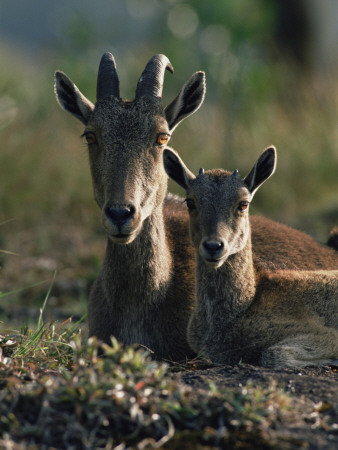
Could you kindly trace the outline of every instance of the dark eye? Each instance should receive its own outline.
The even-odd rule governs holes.
[[[84,136],[86,140],[88,145],[91,145],[96,143],[97,142],[96,135],[92,132],[88,132],[84,134]]]
[[[159,145],[166,145],[169,139],[169,135],[168,135],[164,133],[160,134],[159,134],[157,138],[156,143]]]
[[[190,199],[192,198],[187,198],[186,201],[187,206],[189,211],[192,211],[196,209],[196,206],[194,200]]]
[[[249,202],[247,201],[241,201],[238,206],[238,211],[243,212],[248,208],[249,204]]]

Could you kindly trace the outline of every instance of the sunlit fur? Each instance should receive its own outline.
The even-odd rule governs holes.
[[[158,135],[170,134],[180,121],[197,110],[203,101],[205,90],[205,81],[203,72],[194,73],[184,85],[178,95],[165,110],[162,106],[160,98],[140,94],[132,101],[123,100],[113,95],[107,95],[97,100],[95,107],[83,96],[65,74],[58,72],[56,76],[56,95],[61,106],[86,124],[84,134],[90,133],[89,158],[95,199],[102,212],[102,224],[107,234],[107,246],[103,265],[91,291],[88,310],[89,332],[109,344],[111,335],[126,344],[138,343],[154,351],[154,357],[181,360],[194,354],[187,343],[186,328],[195,302],[194,281],[194,251],[190,243],[187,226],[188,216],[183,201],[173,196],[166,196],[168,178],[164,170],[162,156],[164,145],[158,145]],[[133,208],[134,214],[120,223],[109,216],[109,208],[122,209]],[[114,57],[104,56],[107,66]],[[157,85],[161,85],[162,80],[156,80]],[[92,144],[92,132],[96,138]]]
[[[137,343],[145,345],[155,352],[156,357],[183,359],[192,353],[186,339],[186,327],[195,301],[194,278],[194,251],[188,236],[188,214],[182,199],[172,197],[164,201],[167,188],[167,177],[164,171],[162,157],[164,147],[157,144],[158,134],[172,132],[183,119],[196,111],[203,102],[205,91],[205,80],[203,72],[197,72],[188,79],[174,100],[164,109],[160,97],[139,96],[132,101],[122,100],[116,93],[120,91],[116,85],[109,96],[109,87],[117,77],[116,72],[111,79],[105,73],[100,82],[100,93],[108,91],[107,95],[99,97],[95,105],[87,99],[63,72],[55,72],[55,92],[60,106],[84,124],[86,132],[94,133],[97,141],[88,146],[89,159],[95,198],[102,212],[102,223],[107,235],[107,246],[103,265],[90,294],[88,317],[90,335],[95,335],[109,344],[111,334],[126,344]],[[304,233],[294,231],[293,235],[288,228],[271,221],[257,219],[257,226],[253,225],[253,239],[256,244],[255,259],[262,266],[311,268],[332,266],[334,261],[330,256],[334,251],[317,243]],[[135,213],[119,227],[107,217],[107,207],[126,208],[131,206],[135,209]],[[114,64],[114,56],[105,54],[102,59],[104,68],[109,72]],[[267,232],[271,238],[271,242],[266,240]]]
[[[248,208],[242,213],[238,207],[240,202],[251,198],[256,189],[274,172],[274,148],[269,148],[258,160],[250,184],[247,179],[233,178],[229,172],[221,170],[206,171],[203,176],[194,177],[179,158],[169,150],[165,150],[164,161],[168,166],[168,174],[181,181],[187,192],[187,197],[194,200],[195,209],[190,210],[190,234],[197,254],[197,303],[188,327],[188,341],[197,353],[204,353],[215,363],[237,363],[241,361],[272,367],[296,367],[325,364],[338,357],[338,270],[306,271],[288,270],[266,271],[254,266]],[[215,249],[204,244],[211,243],[224,243]],[[271,236],[267,232],[265,237],[268,242]],[[269,160],[263,158],[267,153]]]

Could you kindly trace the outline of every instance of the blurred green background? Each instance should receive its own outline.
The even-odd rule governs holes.
[[[56,277],[46,314],[54,316],[60,312],[79,314],[85,312],[89,286],[99,270],[104,250],[105,238],[100,226],[98,209],[93,199],[86,149],[80,137],[83,127],[76,119],[62,111],[56,102],[53,90],[53,74],[56,69],[64,70],[89,99],[95,101],[96,76],[102,52],[111,51],[116,58],[122,97],[133,98],[137,81],[148,60],[156,53],[166,53],[174,67],[174,75],[166,73],[163,97],[164,106],[170,102],[190,75],[197,70],[205,70],[207,79],[207,95],[201,110],[180,124],[170,142],[191,169],[221,167],[231,170],[237,168],[244,177],[265,147],[273,143],[278,149],[277,171],[256,197],[251,211],[303,229],[322,241],[326,241],[329,231],[338,221],[338,130],[337,123],[338,101],[338,3],[334,0],[217,0],[59,0],[55,2],[32,0],[1,0],[0,5],[0,133],[1,137],[0,164],[0,292],[5,293],[45,280],[45,284],[0,299],[0,318],[6,321],[30,321],[30,308],[41,304],[54,272]],[[170,184],[170,191],[182,193],[174,184]]]

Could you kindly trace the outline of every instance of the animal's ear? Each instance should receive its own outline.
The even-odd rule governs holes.
[[[183,189],[187,190],[189,185],[190,181],[195,178],[195,177],[185,165],[181,159],[172,149],[166,148],[163,152],[164,167],[169,177],[179,184]]]
[[[258,159],[254,166],[248,175],[245,177],[244,182],[251,193],[253,195],[260,186],[265,181],[274,173],[276,166],[276,161],[277,155],[275,147],[271,146],[264,151]]]
[[[195,72],[184,85],[177,96],[165,109],[166,118],[169,125],[169,129],[172,131],[182,120],[199,109],[204,100],[206,89],[205,76],[205,72]]]
[[[56,97],[58,102],[63,109],[69,112],[81,121],[82,123],[86,125],[92,112],[94,109],[94,104],[85,97],[83,95],[73,82],[67,77],[67,75],[60,71],[55,72],[55,85],[54,85]]]

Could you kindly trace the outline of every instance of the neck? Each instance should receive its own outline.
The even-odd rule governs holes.
[[[149,302],[155,302],[161,293],[165,293],[170,277],[172,265],[172,258],[166,239],[162,209],[162,206],[155,211],[144,221],[142,229],[140,233],[132,243],[126,245],[113,243],[108,237],[108,241],[103,268],[103,282],[109,292],[115,292],[115,298],[130,303],[134,301],[139,304],[143,304]]]
[[[252,259],[251,238],[249,237],[246,246],[240,251],[230,256],[220,268],[216,269],[207,266],[202,258],[198,254],[197,261],[197,295],[198,303],[206,308],[205,314],[215,317],[213,310],[223,323],[233,323],[236,318],[248,308],[254,298],[256,285],[254,268]]]

